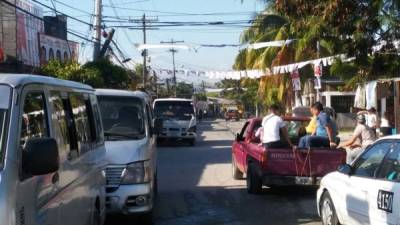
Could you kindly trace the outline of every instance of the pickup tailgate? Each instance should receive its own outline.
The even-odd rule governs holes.
[[[266,156],[262,168],[264,175],[285,176],[302,176],[322,177],[328,173],[336,170],[339,165],[345,163],[346,152],[341,150],[323,149],[301,150],[281,149],[269,149],[265,152]]]

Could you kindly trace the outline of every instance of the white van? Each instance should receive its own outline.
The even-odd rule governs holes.
[[[106,158],[109,164],[106,170],[107,184],[106,188],[107,194],[107,211],[111,214],[121,214],[125,215],[140,214],[147,222],[151,222],[151,217],[157,185],[156,152],[155,144],[157,129],[153,125],[153,112],[151,106],[151,100],[148,95],[142,92],[135,92],[119,90],[113,90],[99,89],[95,91],[98,98],[103,120],[106,143]]]
[[[105,177],[104,170],[106,163],[104,159],[105,153],[103,133],[100,113],[94,91],[91,87],[78,83],[40,76],[11,74],[0,74],[0,200],[0,225],[24,224],[35,225],[96,225],[103,224],[105,217]]]
[[[173,98],[161,98],[155,100],[153,105],[156,119],[157,118],[163,119],[163,128],[158,138],[159,140],[166,139],[173,139],[184,140],[188,141],[190,145],[194,145],[196,140],[197,124],[195,113],[195,108],[192,100],[187,99]]]

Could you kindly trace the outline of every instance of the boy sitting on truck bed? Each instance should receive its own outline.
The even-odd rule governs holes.
[[[270,114],[263,118],[262,123],[263,131],[263,135],[262,139],[264,147],[267,148],[282,148],[286,146],[286,144],[285,143],[281,141],[280,132],[282,132],[283,137],[289,145],[290,147],[294,147],[289,137],[287,129],[285,124],[282,119],[279,115],[279,107],[276,105],[271,105],[269,109],[270,113]]]

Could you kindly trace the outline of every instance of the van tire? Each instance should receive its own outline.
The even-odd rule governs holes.
[[[236,164],[236,162],[232,153],[232,177],[234,180],[238,180],[243,179],[243,174],[239,169]]]
[[[248,166],[246,177],[246,182],[247,192],[250,194],[254,194],[256,195],[261,194],[262,190],[262,181],[256,172],[256,169],[253,163],[249,163]]]
[[[139,224],[148,225],[152,225],[153,223],[153,210],[150,211],[140,215],[139,217],[139,221],[142,222]]]
[[[92,225],[102,225],[102,222],[100,210],[97,205],[94,207],[95,209],[93,213]]]
[[[195,146],[195,140],[194,139],[190,139],[189,142],[190,147],[191,146]]]

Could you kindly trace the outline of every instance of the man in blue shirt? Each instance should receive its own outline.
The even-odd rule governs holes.
[[[317,117],[317,127],[314,132],[310,135],[305,136],[300,139],[298,148],[321,147],[336,147],[336,127],[330,116],[327,113],[323,112],[323,105],[319,102],[315,102],[311,108],[312,114]]]

